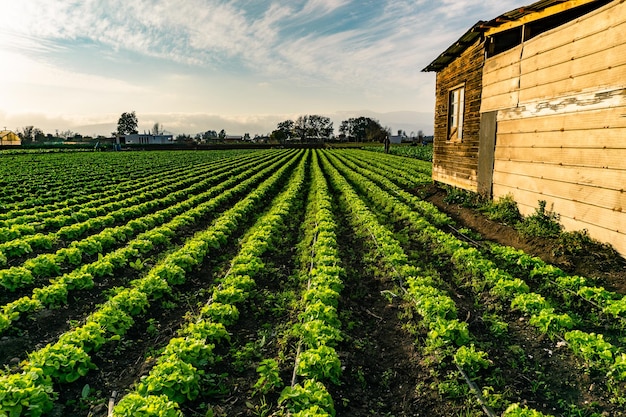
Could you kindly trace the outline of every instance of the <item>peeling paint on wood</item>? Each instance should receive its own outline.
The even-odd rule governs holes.
[[[556,114],[561,114],[603,109],[614,107],[626,106],[626,88],[620,86],[612,89],[608,89],[600,91],[594,91],[568,96],[560,97],[549,100],[543,100],[530,103],[523,103],[518,107],[500,110],[498,113],[498,121],[508,120]]]

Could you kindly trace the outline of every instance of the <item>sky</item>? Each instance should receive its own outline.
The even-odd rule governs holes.
[[[488,20],[527,3],[514,0],[94,0],[0,0],[0,62],[0,129],[18,130],[31,124],[47,133],[70,131],[86,135],[111,135],[122,112],[136,111],[140,132],[150,130],[158,122],[168,134],[194,134],[208,130],[225,130],[227,134],[267,134],[276,128],[276,123],[310,113],[331,117],[336,130],[344,119],[361,116],[372,117],[393,131],[433,133],[435,74],[420,71],[479,20]]]

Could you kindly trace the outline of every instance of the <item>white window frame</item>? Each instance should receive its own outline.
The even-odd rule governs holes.
[[[448,95],[448,140],[463,140],[463,127],[465,103],[465,84],[461,84],[449,90]]]

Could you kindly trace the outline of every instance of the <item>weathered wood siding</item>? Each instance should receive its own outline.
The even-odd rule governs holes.
[[[437,73],[436,92],[435,124],[434,129],[433,180],[473,191],[477,191],[478,149],[480,121],[480,108],[482,80],[482,69],[484,61],[484,47],[481,40],[477,40],[474,45],[468,48],[463,54],[444,69]],[[465,88],[465,102],[462,140],[448,140],[447,136],[448,128],[448,96],[450,89],[463,84]]]
[[[481,107],[481,112],[485,113],[491,111],[517,106],[519,99],[520,69],[520,58],[522,49],[522,45],[502,53],[492,58],[485,60],[483,72],[483,89]]]
[[[587,229],[592,237],[612,244],[621,254],[626,256],[626,35],[626,2],[615,1],[602,8],[532,39],[514,49],[486,60],[483,78],[484,86],[481,112],[498,110],[493,185],[494,198],[508,194],[513,194],[523,214],[532,214],[541,199],[547,201],[548,208],[560,214],[562,224],[569,230]]]

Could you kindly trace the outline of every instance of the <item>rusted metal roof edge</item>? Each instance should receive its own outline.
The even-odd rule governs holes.
[[[426,72],[437,72],[445,67],[463,52],[483,33],[508,24],[521,19],[526,16],[559,4],[572,3],[572,7],[594,2],[598,0],[539,0],[529,5],[516,8],[497,17],[488,21],[480,21],[473,26],[453,44],[421,71]]]
[[[485,21],[479,21],[466,32],[453,44],[449,47],[427,66],[421,71],[426,72],[437,72],[447,66],[450,62],[456,58],[479,38],[484,30]]]

